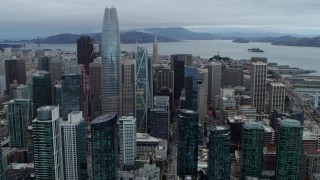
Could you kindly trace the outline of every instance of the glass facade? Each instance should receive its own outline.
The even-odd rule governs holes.
[[[81,80],[81,76],[77,74],[70,74],[66,75],[66,74],[61,76],[61,104],[62,108],[61,111],[62,111],[61,115],[63,118],[63,120],[68,120],[68,114],[73,111],[80,111],[81,99],[81,84],[82,84]]]
[[[198,69],[195,67],[187,66],[186,65],[184,69],[185,81],[185,93],[186,99],[183,104],[183,107],[180,107],[186,109],[191,109],[195,111],[199,110],[197,108],[198,100],[197,102],[198,96]]]
[[[230,179],[231,160],[230,159],[230,130],[229,126],[216,126],[210,130],[209,143],[209,149],[208,170],[208,180],[226,180]]]
[[[52,98],[51,97],[51,86],[50,73],[45,71],[40,71],[38,72],[32,76],[32,83],[33,103],[33,115],[35,116],[37,113],[37,108],[47,105],[51,105]]]
[[[177,165],[177,174],[178,176],[183,178],[187,175],[190,175],[195,178],[197,177],[197,173],[198,151],[198,115],[195,111],[183,109],[178,110],[178,138]]]
[[[16,100],[11,100],[8,105],[8,109],[7,118],[9,122],[10,145],[12,147],[16,147],[27,148],[28,136],[27,129],[28,131],[28,125],[31,125],[32,117],[33,119],[32,108],[32,103],[30,99],[14,99]]]
[[[150,75],[151,64],[150,66],[151,61],[148,57],[147,49],[143,47],[137,47],[136,64],[136,110],[137,128],[138,132],[146,132],[147,130],[148,108],[150,108],[152,104],[151,105],[152,96],[151,92],[150,85],[152,86],[152,84],[150,84],[150,76],[152,76],[152,74]]]
[[[276,175],[276,179],[291,180],[295,180],[299,179],[299,174],[300,168],[299,170],[301,148],[303,132],[303,127],[298,120],[289,119],[285,119],[280,122],[280,126],[278,136],[277,156]]]
[[[33,133],[32,135],[34,148],[34,159],[35,179],[38,180],[53,180],[51,179],[62,180],[63,178],[63,169],[61,137],[60,124],[61,119],[59,117],[59,108],[56,106],[44,106],[37,109],[37,118],[32,121],[32,125]]]
[[[262,168],[263,164],[263,156],[264,134],[264,129],[262,124],[258,122],[251,122],[244,124],[242,130],[242,139],[241,160],[240,175],[240,179],[243,180],[248,176],[259,178],[261,177]]]
[[[185,74],[184,70],[185,62],[188,61],[192,61],[192,55],[188,54],[174,54],[176,55],[171,55],[171,70],[174,71],[174,100],[179,100],[179,99],[181,95],[181,91],[185,86],[185,81],[183,81],[184,77],[185,77],[184,72]]]
[[[93,175],[93,180],[112,180],[117,179],[118,160],[118,134],[117,117],[117,113],[107,113],[109,114],[102,115],[96,118],[91,122],[92,138],[92,153]]]
[[[107,8],[106,6],[104,14],[102,31],[101,48],[101,99],[102,113],[115,112],[120,112],[121,93],[120,84],[121,75],[120,70],[120,39],[119,26],[118,21],[117,12],[115,8]]]

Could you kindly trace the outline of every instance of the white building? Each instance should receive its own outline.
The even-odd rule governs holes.
[[[122,116],[119,120],[119,136],[120,156],[120,165],[121,167],[126,166],[130,166],[135,164],[135,160],[137,152],[136,135],[136,120],[137,119],[132,116]]]
[[[252,62],[251,73],[251,90],[252,104],[256,109],[258,114],[265,111],[266,89],[267,69],[267,62],[257,61],[256,62]]]
[[[86,177],[86,173],[87,169],[86,168],[87,164],[86,159],[86,133],[85,126],[86,124],[82,115],[82,111],[74,111],[68,114],[68,121],[61,122],[62,143],[65,174],[65,179],[81,179],[82,176]]]

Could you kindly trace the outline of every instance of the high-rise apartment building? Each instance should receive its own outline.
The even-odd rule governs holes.
[[[177,174],[178,176],[183,178],[188,175],[192,176],[193,178],[197,177],[197,173],[198,151],[198,113],[192,110],[180,109],[178,112],[178,134],[177,157]]]
[[[230,179],[231,162],[230,155],[230,130],[229,126],[216,126],[210,130],[209,143],[209,147],[208,168],[208,180],[225,180]]]
[[[119,134],[117,123],[117,114],[116,112],[105,114],[100,116],[91,121],[92,147],[92,153],[93,175],[93,180],[112,180],[117,179],[118,157],[118,132]]]
[[[213,106],[215,105],[215,96],[220,94],[221,82],[221,74],[222,68],[221,63],[213,62],[211,62],[207,64],[206,63],[205,68],[208,69],[208,97],[207,102]],[[219,108],[217,107],[216,107],[214,108]]]
[[[68,121],[61,122],[61,126],[62,148],[64,164],[65,179],[78,179],[87,180],[87,166],[86,135],[86,128],[85,130],[86,123],[82,115],[82,111],[74,111],[68,114]]]
[[[54,179],[59,180],[64,180],[63,166],[62,151],[61,137],[60,122],[62,121],[59,115],[59,107],[55,106],[43,106],[37,109],[37,118],[32,121],[32,132],[34,151],[34,158],[35,180],[50,180]]]
[[[39,71],[32,75],[32,91],[33,97],[32,95],[33,101],[33,114],[34,116],[37,114],[37,110],[38,108],[46,105],[50,105],[52,104],[51,87],[50,73],[45,71]]]
[[[252,104],[256,109],[258,114],[265,111],[266,89],[267,69],[267,62],[257,61],[256,62],[252,62],[251,71],[251,90]]]
[[[269,109],[268,107],[269,112],[273,112],[273,110],[277,110],[281,112],[284,112],[285,100],[285,85],[282,83],[272,82],[274,83],[270,83],[269,90]]]
[[[77,54],[78,64],[83,64],[85,69],[86,75],[89,75],[90,70],[89,69],[89,64],[93,62],[93,39],[92,39],[88,36],[80,36],[79,40],[78,38],[77,41]]]
[[[120,79],[121,81],[120,64],[120,37],[118,19],[117,12],[116,8],[112,7],[110,8],[106,7],[104,14],[102,31],[101,48],[101,105],[103,114],[111,112],[116,112],[121,113],[121,107],[120,103],[122,102],[121,98]]]
[[[289,119],[285,119],[280,121],[280,125],[278,135],[277,158],[276,172],[275,179],[288,180],[297,180],[299,176],[299,170],[300,158],[302,139],[303,131],[303,127],[298,120]]]
[[[5,60],[5,72],[6,84],[7,94],[11,94],[13,92],[9,92],[10,90],[10,84],[12,84],[14,80],[16,80],[18,84],[25,84],[26,82],[26,64],[24,60]]]
[[[242,139],[241,160],[240,175],[240,179],[243,180],[247,177],[253,177],[260,178],[261,176],[263,164],[263,157],[264,135],[264,130],[263,125],[259,122],[248,122],[243,125],[242,134]]]
[[[176,55],[171,55],[171,71],[175,72],[174,73],[174,100],[179,100],[181,95],[181,92],[182,90],[185,86],[184,77],[185,79],[184,71],[184,67],[187,61],[188,62],[192,64],[192,55],[190,54],[174,54]]]
[[[124,169],[130,169],[135,163],[137,147],[136,142],[136,120],[137,119],[132,116],[122,116],[119,120],[119,149],[120,147],[119,153],[120,167]]]
[[[138,132],[147,132],[148,118],[148,108],[152,107],[151,101],[152,103],[152,92],[150,87],[149,62],[147,50],[148,49],[141,47],[137,47],[136,64],[136,110],[135,114],[137,121],[137,128]]]
[[[93,109],[94,117],[100,115],[101,109],[101,63],[99,62],[94,62],[89,64],[90,78],[90,82],[89,80],[91,91],[91,92],[93,99]]]
[[[81,98],[82,94],[81,93],[82,89],[81,84],[82,86],[82,80],[80,75],[76,74],[65,74],[61,76],[61,104],[62,108],[61,115],[63,119],[64,120],[68,120],[68,114],[73,111],[80,111],[81,107]]]
[[[124,59],[126,60],[122,60],[122,67],[121,65],[122,71],[122,78],[121,82],[122,90],[122,113],[120,113],[124,116],[135,116],[136,100],[136,65],[135,60],[131,59]]]

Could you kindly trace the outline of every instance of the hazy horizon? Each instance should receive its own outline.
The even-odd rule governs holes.
[[[222,32],[233,32],[254,33],[265,32],[295,34],[313,36],[320,34],[320,22],[318,22],[320,1],[314,0],[303,1],[297,0],[263,0],[259,1],[253,0],[236,0],[214,1],[205,0],[200,2],[189,0],[177,0],[173,1],[165,0],[159,1],[149,0],[131,1],[127,0],[119,1],[112,0],[108,2],[100,0],[93,1],[79,0],[68,0],[70,1],[56,0],[53,2],[45,2],[38,0],[32,0],[26,1],[18,0],[14,1],[10,0],[4,0],[0,9],[1,14],[0,19],[0,39],[5,40],[32,39],[38,36],[45,37],[52,35],[64,33],[82,34],[83,33],[96,33],[101,30],[103,13],[106,6],[115,6],[118,12],[120,28],[122,31],[132,29],[159,27],[184,27],[192,31],[201,32],[217,33]]]

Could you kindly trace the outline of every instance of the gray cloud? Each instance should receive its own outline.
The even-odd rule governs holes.
[[[27,37],[40,35],[47,35],[65,32],[72,32],[76,33],[87,32],[91,32],[95,30],[101,29],[103,13],[105,6],[114,5],[118,11],[120,26],[121,29],[130,28],[154,27],[183,26],[198,29],[208,29],[209,27],[218,29],[231,27],[236,28],[275,31],[294,33],[305,33],[316,32],[320,29],[319,12],[320,0],[225,0],[221,1],[205,0],[130,0],[113,0],[108,2],[101,0],[87,1],[89,0],[55,0],[50,2],[41,0],[2,0],[0,8],[0,39]]]

